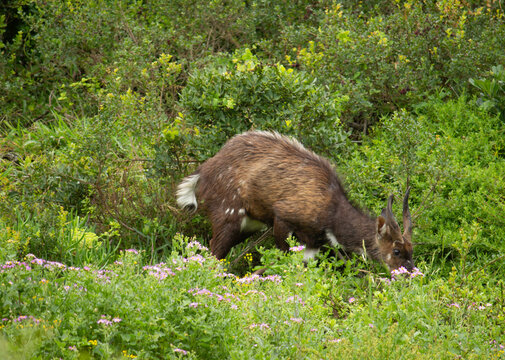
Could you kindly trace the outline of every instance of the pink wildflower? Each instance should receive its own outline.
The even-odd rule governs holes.
[[[290,251],[297,252],[303,251],[305,248],[305,246],[303,245],[299,245],[301,246],[290,247]]]
[[[184,355],[187,355],[187,351],[182,349],[176,348],[174,348],[174,352],[180,353]]]
[[[265,323],[257,324],[254,323],[249,326],[249,329],[259,328],[261,330],[266,329],[270,329],[270,326],[269,325]]]
[[[414,278],[419,276],[423,277],[424,275],[418,268],[414,267],[410,273],[406,268],[402,266],[402,267],[399,268],[391,271],[391,276],[393,281],[396,280],[403,275],[407,275],[411,278]]]
[[[102,318],[98,320],[97,323],[100,324],[105,324],[103,325],[108,326],[112,324],[112,322],[104,318]]]
[[[192,242],[188,243],[187,248],[190,249],[195,248],[202,251],[208,251],[208,248],[204,246],[200,243],[197,241],[190,241]]]

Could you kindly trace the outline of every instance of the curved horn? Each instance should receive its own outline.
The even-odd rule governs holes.
[[[391,229],[389,230],[396,233],[400,236],[397,236],[402,239],[401,242],[403,242],[403,238],[401,236],[401,231],[397,221],[392,211],[392,206],[394,198],[394,197],[393,193],[388,197],[387,206],[387,207],[382,209],[381,216],[385,218],[387,226]]]
[[[388,212],[392,219],[394,219],[394,216],[392,210],[392,204],[394,200],[394,196],[395,195],[391,194],[388,199],[387,206],[387,212]]]
[[[410,187],[408,187],[405,194],[403,201],[403,220],[404,232],[403,236],[410,241],[411,240],[412,234],[413,226],[409,209],[408,200],[410,191]]]
[[[387,203],[387,207],[382,209],[381,216],[382,216],[386,219],[389,224],[392,224],[397,223],[397,222],[392,211],[392,204],[394,199],[394,195],[391,194],[388,199]]]

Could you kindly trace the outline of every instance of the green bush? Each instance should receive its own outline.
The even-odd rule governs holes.
[[[485,78],[481,79],[469,79],[469,82],[480,91],[480,96],[477,102],[485,109],[498,112],[501,116],[502,119],[505,119],[505,70],[501,64],[497,66],[493,66],[489,74],[490,79]]]
[[[375,6],[358,2],[348,2],[329,6],[318,28],[300,30],[297,26],[285,28],[281,44],[274,47],[265,46],[264,50],[278,57],[286,57],[285,61],[292,65],[308,71],[320,79],[333,90],[348,96],[350,100],[343,110],[342,119],[345,124],[366,133],[369,126],[375,124],[383,115],[405,108],[411,109],[414,104],[421,102],[440,88],[448,89],[453,96],[470,89],[467,79],[482,76],[493,65],[505,62],[504,54],[500,49],[504,48],[505,30],[502,10],[481,7],[473,9],[458,1],[437,2],[429,1],[416,2],[412,1],[401,2],[383,1]]]
[[[283,25],[307,19],[314,22],[317,6],[306,0],[291,4],[284,1],[255,1],[251,2],[235,1],[172,1],[168,3],[164,1],[136,2],[124,4],[108,0],[96,0],[85,2],[50,2],[39,0],[27,0],[5,5],[8,17],[0,16],[0,90],[4,119],[13,124],[19,122],[27,126],[36,121],[50,119],[50,113],[54,108],[69,115],[92,116],[96,114],[98,104],[95,94],[87,91],[87,86],[106,87],[102,82],[109,72],[120,71],[113,76],[120,79],[124,91],[130,88],[136,92],[153,95],[168,114],[172,112],[170,100],[179,89],[157,83],[160,87],[145,86],[147,80],[152,74],[149,64],[157,60],[161,54],[172,54],[177,61],[187,66],[210,54],[235,50],[245,44],[251,44],[263,37],[277,37]],[[71,87],[76,83],[86,83],[81,86]]]
[[[187,86],[183,89],[179,103],[182,110],[179,121],[186,131],[194,135],[190,140],[191,153],[197,160],[203,160],[215,154],[226,140],[235,134],[251,129],[274,130],[294,136],[307,146],[326,155],[345,142],[347,135],[341,126],[339,116],[341,107],[347,98],[331,92],[323,86],[319,85],[316,79],[304,72],[294,71],[279,64],[270,64],[263,62],[248,49],[236,53],[233,58],[223,58],[203,70],[195,71],[188,80]]]
[[[24,235],[31,240],[21,253],[31,252],[37,255],[63,261],[61,239],[56,235],[69,229],[61,227],[58,217],[61,208],[71,213],[71,217],[86,218],[87,225],[99,234],[110,231],[111,223],[120,224],[122,247],[143,244],[154,249],[166,246],[165,239],[173,233],[174,221],[173,212],[168,204],[172,198],[172,188],[166,185],[166,181],[151,177],[146,170],[150,168],[150,140],[145,140],[153,135],[148,126],[139,125],[146,131],[133,132],[133,128],[125,118],[131,113],[116,111],[116,118],[109,118],[105,115],[90,119],[83,119],[72,127],[62,120],[48,126],[37,124],[30,132],[14,128],[5,140],[19,157],[16,162],[2,161],[2,173],[6,180],[4,191],[4,201],[0,204],[2,219],[15,228],[27,222],[31,224],[36,221],[37,226],[25,228]],[[110,103],[104,105],[103,114],[107,114],[114,105],[118,110],[136,102],[136,97],[128,93],[124,96],[120,95],[125,101],[118,104]],[[137,124],[146,119],[154,125],[147,116],[148,111],[141,108],[137,113]],[[113,248],[118,246],[119,237],[107,244]]]

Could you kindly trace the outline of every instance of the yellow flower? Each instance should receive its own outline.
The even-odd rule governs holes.
[[[402,55],[398,55],[398,57],[399,61],[405,63],[409,63],[410,61],[406,56]]]

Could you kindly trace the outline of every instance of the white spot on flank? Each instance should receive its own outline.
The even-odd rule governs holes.
[[[326,236],[328,240],[333,247],[338,247],[339,245],[338,241],[337,241],[336,237],[332,232],[331,230],[327,229],[326,232]]]
[[[225,215],[228,215],[230,211],[230,208],[227,208],[225,212]]]
[[[319,248],[314,249],[310,248],[306,248],[304,252],[304,255],[303,262],[307,263],[310,260],[314,259],[314,258],[317,254],[319,252]]]
[[[248,233],[252,233],[266,228],[266,226],[264,223],[246,216],[244,216],[241,221],[241,226],[240,231],[243,232]]]
[[[240,208],[242,209],[239,209],[238,213],[240,216],[245,215],[246,212],[244,208]]]
[[[231,215],[235,214],[234,213],[234,209],[231,209],[230,214]]]

